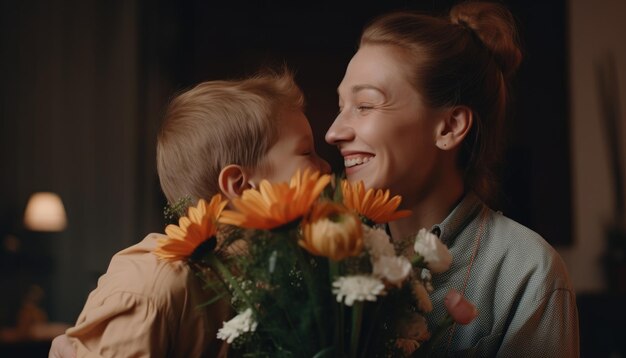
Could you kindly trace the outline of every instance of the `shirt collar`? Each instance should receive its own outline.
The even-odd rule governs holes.
[[[484,204],[474,192],[468,192],[459,203],[452,211],[442,223],[433,225],[431,232],[439,236],[440,239],[449,247],[453,245],[458,235],[479,213]]]

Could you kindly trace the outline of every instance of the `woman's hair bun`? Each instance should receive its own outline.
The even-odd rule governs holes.
[[[522,58],[521,52],[517,40],[517,36],[514,19],[510,11],[503,6],[496,3],[482,2],[464,2],[454,6],[450,12],[450,21],[455,24],[467,27],[472,30],[483,43],[492,53],[496,61],[500,66],[503,73],[507,78],[515,73],[521,62]]]

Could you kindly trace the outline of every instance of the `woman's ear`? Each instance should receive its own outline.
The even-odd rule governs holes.
[[[469,107],[463,106],[455,106],[444,117],[437,127],[436,140],[435,145],[442,150],[450,150],[459,146],[470,131],[473,123],[473,112]]]
[[[248,181],[248,177],[244,169],[240,165],[231,164],[223,168],[220,172],[218,180],[219,187],[222,193],[229,199],[241,196],[244,190],[250,188]]]

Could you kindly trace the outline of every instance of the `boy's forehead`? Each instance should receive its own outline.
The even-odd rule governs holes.
[[[276,125],[278,126],[277,131],[279,139],[286,139],[302,141],[309,141],[312,137],[312,132],[306,116],[300,109],[285,111],[281,115],[280,120],[276,121]]]

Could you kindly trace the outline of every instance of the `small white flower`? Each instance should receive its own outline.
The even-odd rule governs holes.
[[[399,286],[407,278],[411,271],[412,266],[408,259],[402,256],[398,257],[394,256],[383,256],[373,261],[373,274],[392,285]]]
[[[414,246],[414,251],[423,257],[429,269],[434,273],[440,273],[449,269],[452,261],[452,257],[446,245],[442,243],[440,239],[435,235],[429,232],[425,229],[421,229],[417,235]]]
[[[434,288],[431,281],[432,281],[432,276],[429,269],[425,268],[422,268],[420,275],[422,282],[426,289],[429,294],[433,292]]]
[[[252,311],[249,307],[244,312],[239,314],[227,322],[224,322],[222,328],[218,330],[217,334],[217,338],[222,340],[226,340],[230,344],[238,337],[243,333],[247,332],[251,332],[255,331],[257,326],[257,322],[253,320]]]
[[[340,277],[333,282],[333,288],[332,292],[336,295],[337,302],[345,301],[346,306],[352,306],[355,301],[376,301],[376,296],[381,295],[384,291],[385,286],[381,280],[372,276],[359,275]]]
[[[237,280],[238,283],[241,288],[246,295],[250,295],[252,293],[254,284],[249,280],[243,279],[245,278],[238,277]],[[231,297],[231,304],[235,305],[241,301],[241,296],[240,298],[238,294],[233,294]],[[231,293],[234,290],[232,285],[229,282],[228,287]]]
[[[274,273],[275,268],[278,255],[277,251],[273,251],[269,258],[269,272],[270,274]]]
[[[384,229],[376,228],[372,228],[366,225],[363,225],[364,243],[365,246],[370,255],[375,259],[382,256],[395,256],[395,250],[389,236]]]

